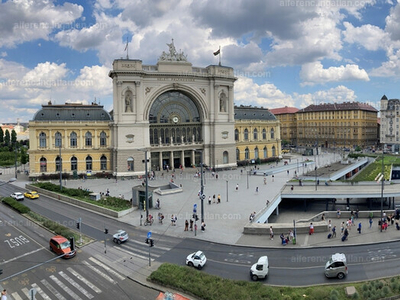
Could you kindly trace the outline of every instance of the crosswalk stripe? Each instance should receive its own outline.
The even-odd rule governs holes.
[[[12,296],[14,300],[22,300],[22,299],[17,292],[13,292],[15,293],[12,293]]]
[[[39,293],[43,299],[50,300],[52,299],[35,283],[34,283],[30,286],[32,286],[32,288],[36,289],[37,293]]]
[[[41,283],[56,297],[58,298],[56,299],[63,300],[68,300],[56,290],[46,279],[42,279],[44,280],[41,280]]]
[[[101,289],[100,289],[85,278],[77,272],[71,268],[69,267],[66,269],[76,277],[86,284],[88,286],[97,293],[101,293],[102,292]]]
[[[22,291],[28,299],[30,298],[29,294],[29,290],[27,288],[23,288],[21,289]]]
[[[81,298],[76,294],[68,287],[55,276],[53,275],[51,275],[50,278],[65,291],[66,291],[68,295],[70,295],[72,299],[78,300],[82,300],[82,298]]]
[[[116,283],[111,277],[99,270],[98,269],[87,262],[85,261],[83,261],[83,265],[84,264],[95,272],[101,276],[105,279],[114,284],[116,284]]]
[[[124,250],[128,252],[135,253],[141,253],[145,255],[148,254],[148,250],[144,250],[127,246],[129,247],[114,247],[114,249],[120,250]],[[160,255],[155,253],[153,253],[155,249],[156,251],[159,249],[155,248],[152,248],[152,255],[154,254],[154,256],[159,257]]]
[[[134,240],[130,240],[129,239],[128,244],[124,244],[123,247],[129,247],[129,244],[133,243],[143,246],[144,242],[147,237],[143,237],[143,242],[138,241]],[[168,247],[157,246],[157,249],[159,249],[167,251],[172,250],[170,249],[172,248]]]
[[[92,257],[90,257],[89,260],[90,260],[103,268],[109,273],[113,274],[113,275],[121,280],[123,280],[126,278],[124,277],[103,263]]]
[[[138,258],[148,260],[148,253],[147,256],[137,254],[126,250],[121,248],[120,248],[117,250],[128,254]],[[154,259],[150,259],[153,261],[154,261]]]
[[[85,295],[87,298],[92,299],[94,296],[84,289],[80,284],[75,281],[65,273],[62,271],[60,271],[59,274],[73,286],[78,289],[81,293]]]

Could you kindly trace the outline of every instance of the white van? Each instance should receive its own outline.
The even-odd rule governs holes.
[[[345,254],[341,253],[335,253],[337,254],[333,254],[325,266],[325,275],[327,278],[331,278],[336,277],[339,279],[343,279],[348,273],[347,263]]]
[[[256,281],[259,279],[266,278],[268,274],[269,268],[268,257],[266,256],[261,256],[258,260],[258,262],[252,265],[251,269],[250,270],[250,275],[252,280]]]

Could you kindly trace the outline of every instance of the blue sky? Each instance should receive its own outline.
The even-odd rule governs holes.
[[[311,104],[351,101],[367,102],[379,110],[379,101],[384,93],[389,98],[399,98],[400,54],[400,4],[395,0],[219,0],[96,0],[88,1],[20,0],[8,1],[0,0],[0,106],[0,123],[16,122],[18,117],[22,123],[29,121],[42,104],[73,102],[91,103],[95,99],[108,110],[112,110],[112,84],[108,74],[114,59],[127,56],[124,50],[127,37],[129,41],[129,58],[142,60],[144,64],[156,64],[162,52],[168,50],[166,44],[173,39],[177,50],[183,50],[192,66],[203,67],[218,63],[218,58],[212,54],[221,47],[223,65],[233,67],[238,78],[235,87],[235,104],[241,104],[274,108],[288,106],[303,108]]]

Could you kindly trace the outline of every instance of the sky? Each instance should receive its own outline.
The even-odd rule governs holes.
[[[234,68],[234,74],[238,79],[235,84],[235,105],[250,105],[269,109],[287,106],[296,107],[300,109],[312,104],[355,101],[367,103],[379,110],[380,100],[384,93],[389,99],[400,98],[399,84],[400,70],[400,3],[396,0],[180,0],[100,0],[80,1],[32,0],[0,0],[0,123],[28,122],[41,107],[50,101],[54,104],[79,102],[89,104],[94,101],[104,106],[107,111],[112,110],[112,82],[108,75],[114,59],[127,58],[126,44],[128,40],[129,59],[141,59],[144,65],[155,65],[163,51],[168,51],[168,45],[173,38],[176,49],[187,54],[187,60],[197,67],[205,67],[218,64],[219,57],[212,54],[221,47],[221,65]]]

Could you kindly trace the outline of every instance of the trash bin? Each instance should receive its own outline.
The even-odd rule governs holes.
[[[294,246],[296,244],[296,240],[295,236],[292,240]]]

